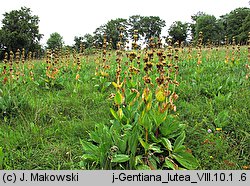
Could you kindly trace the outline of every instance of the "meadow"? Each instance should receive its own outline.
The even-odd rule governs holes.
[[[160,40],[150,40],[147,49],[139,50],[135,36],[131,50],[126,50],[125,43],[119,42],[116,51],[111,50],[104,37],[104,44],[102,50],[94,49],[90,55],[82,47],[80,51],[56,50],[47,50],[45,58],[37,59],[35,53],[28,53],[23,50],[7,54],[1,66],[0,86],[0,169],[54,169],[200,169],[218,170],[223,169],[249,169],[250,116],[249,107],[250,103],[249,62],[250,48],[246,46],[239,46],[235,44],[222,46],[215,46],[211,44],[204,45],[200,43],[196,46],[184,46],[167,41],[168,45],[164,46]]]

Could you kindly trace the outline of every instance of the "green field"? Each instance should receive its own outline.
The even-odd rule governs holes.
[[[157,49],[146,51],[108,51],[104,52],[98,51],[94,54],[88,55],[75,53],[69,56],[64,52],[59,53],[54,59],[49,57],[38,60],[30,60],[26,59],[24,64],[13,59],[13,71],[10,75],[10,60],[5,64],[1,62],[0,91],[0,169],[91,169],[134,169],[137,165],[137,169],[172,169],[187,168],[219,170],[224,169],[249,169],[250,119],[249,107],[250,103],[250,85],[248,77],[249,69],[245,64],[249,64],[247,47],[242,47],[239,51],[233,50],[224,48],[203,49],[200,55],[196,48],[191,51],[187,48],[169,51]],[[166,116],[161,123],[158,119],[163,117],[156,112],[159,105],[164,106],[165,100],[170,99],[167,90],[174,92],[178,95],[173,106],[166,106],[167,111],[162,113]],[[108,154],[111,152],[94,153],[89,158],[87,145],[91,148],[110,146],[106,148],[118,147],[119,154]],[[166,90],[156,83],[156,77],[163,77],[164,81],[172,82]],[[169,131],[163,127],[171,124],[180,127],[166,136],[163,131]],[[178,147],[182,150],[186,159],[177,158],[173,149]],[[163,72],[156,71],[161,55],[163,55]],[[145,91],[148,86],[152,94],[152,98],[147,98]],[[145,72],[145,66],[149,66],[148,59],[152,64],[152,69]],[[168,158],[168,163],[162,164],[160,157]],[[119,76],[117,63],[120,59],[121,66]],[[135,142],[136,147],[134,153],[130,143]],[[145,77],[151,79],[152,85],[146,83]],[[189,166],[190,161],[194,161],[193,156],[196,160],[195,165]],[[135,89],[139,92],[136,96],[130,89]],[[130,114],[127,106],[133,102]],[[103,156],[105,160],[98,160],[97,155]],[[150,113],[147,120],[141,116]],[[167,140],[165,147],[163,142],[157,139]],[[134,135],[134,130],[138,130],[138,136]],[[104,143],[112,138],[110,144]],[[136,140],[132,140],[129,135],[133,136]],[[4,74],[4,64],[7,68]],[[201,64],[196,63],[200,58]],[[178,73],[175,71],[178,64]],[[170,52],[172,57],[167,57]]]

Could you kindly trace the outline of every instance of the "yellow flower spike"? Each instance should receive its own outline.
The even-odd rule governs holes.
[[[119,118],[122,119],[124,115],[122,109],[123,108],[119,108],[117,112]]]
[[[162,88],[158,88],[155,93],[155,94],[157,101],[161,102],[165,101],[166,97],[164,90]]]

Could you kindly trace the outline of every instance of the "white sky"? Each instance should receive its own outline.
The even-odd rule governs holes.
[[[239,7],[250,7],[249,0],[125,0],[121,1],[117,0],[86,0],[88,1],[80,0],[0,0],[0,20],[3,20],[3,13],[19,9],[24,6],[31,8],[33,15],[38,15],[40,19],[40,33],[45,34],[41,42],[44,45],[52,32],[57,32],[63,36],[65,43],[71,45],[73,43],[74,36],[83,36],[87,33],[93,33],[97,27],[112,19],[119,18],[128,18],[133,15],[151,16],[157,16],[166,21],[166,26],[163,30],[162,34],[167,33],[167,30],[174,21],[184,21],[188,22],[191,21],[191,16],[199,11],[214,15],[218,17],[227,13]]]

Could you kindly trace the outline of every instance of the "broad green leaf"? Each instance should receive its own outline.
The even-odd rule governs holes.
[[[82,155],[82,160],[84,161],[89,160],[90,161],[94,161],[98,162],[98,157],[92,154],[86,154]]]
[[[121,154],[117,154],[112,158],[111,162],[116,163],[122,163],[128,161],[130,159],[129,155]]]
[[[127,131],[128,130],[132,130],[132,128],[133,126],[129,124],[125,124],[127,125],[123,125],[123,130]]]
[[[151,131],[149,131],[149,136],[151,140],[155,143],[157,143],[161,142],[161,139],[156,137],[154,133]]]
[[[162,138],[162,140],[161,141],[164,146],[168,151],[172,151],[172,146],[171,142],[167,139],[166,138]]]
[[[129,104],[131,103],[129,102],[132,102],[135,98],[137,94],[134,92],[132,93],[131,93],[127,96],[126,97],[126,103]]]
[[[97,143],[100,143],[101,141],[101,139],[99,135],[96,131],[94,131],[89,134],[91,140],[92,140]]]
[[[126,87],[132,88],[136,87],[137,83],[136,81],[132,80],[128,81],[127,81],[126,85],[128,86]]]
[[[121,105],[122,103],[122,94],[118,91],[115,96],[114,99],[114,100],[117,105]]]
[[[119,120],[118,114],[111,108],[110,107],[110,111],[113,116],[116,120]]]
[[[140,117],[139,120],[140,123],[144,128],[149,129],[151,126],[152,122],[150,118],[150,116],[148,112],[145,112],[145,109],[140,116],[138,117]]]
[[[122,138],[118,139],[117,144],[119,149],[122,153],[126,153],[125,152],[127,148],[127,136],[123,136],[122,139],[120,139]]]
[[[185,129],[185,125],[183,124],[179,124],[173,117],[169,115],[164,122],[164,123],[159,126],[159,129],[162,135],[167,138],[173,138],[179,135],[180,135],[181,132]]]
[[[142,137],[141,139],[140,137],[139,140],[141,144],[145,150],[149,150],[149,146],[150,147],[148,143],[143,141]]]
[[[131,120],[134,118],[131,118],[131,112],[128,107],[123,108],[125,107],[123,107],[122,112],[123,110],[124,117],[127,117],[125,118]]]
[[[135,155],[137,149],[138,143],[138,139],[139,131],[137,126],[135,126],[132,131],[131,135],[128,140],[129,151],[133,154]]]
[[[104,86],[107,87],[109,87],[111,84],[111,82],[105,82]]]
[[[166,157],[165,160],[163,167],[165,167],[169,168],[173,170],[178,170],[178,165],[175,164],[174,161]]]
[[[178,146],[177,148],[175,148],[173,152],[182,152],[186,150],[186,147],[183,145]]]
[[[97,154],[98,150],[98,147],[89,142],[88,142],[84,140],[80,140],[81,143],[84,151],[87,153]]]
[[[151,170],[157,170],[157,163],[155,159],[151,157],[149,157],[148,162],[148,166],[149,166]]]
[[[191,154],[187,152],[183,151],[181,152],[177,152],[173,154],[172,153],[172,157],[176,159],[182,166],[190,170],[192,170],[197,169],[199,165],[197,159]]]
[[[160,149],[161,148],[155,145],[156,144],[153,144],[149,145],[149,150],[151,150],[155,152],[156,153],[160,153],[164,152]]]
[[[139,164],[143,164],[144,163],[143,160],[143,156],[141,155],[139,155],[135,157],[135,165],[137,166]]]
[[[182,132],[180,136],[177,136],[179,137],[175,140],[174,145],[174,152],[176,148],[177,150],[183,143],[185,139],[185,132]]]
[[[166,116],[165,113],[158,112],[160,111],[157,109],[153,110],[152,109],[150,113],[151,115],[151,116],[153,119],[155,123],[156,127],[158,127],[166,120]]]

